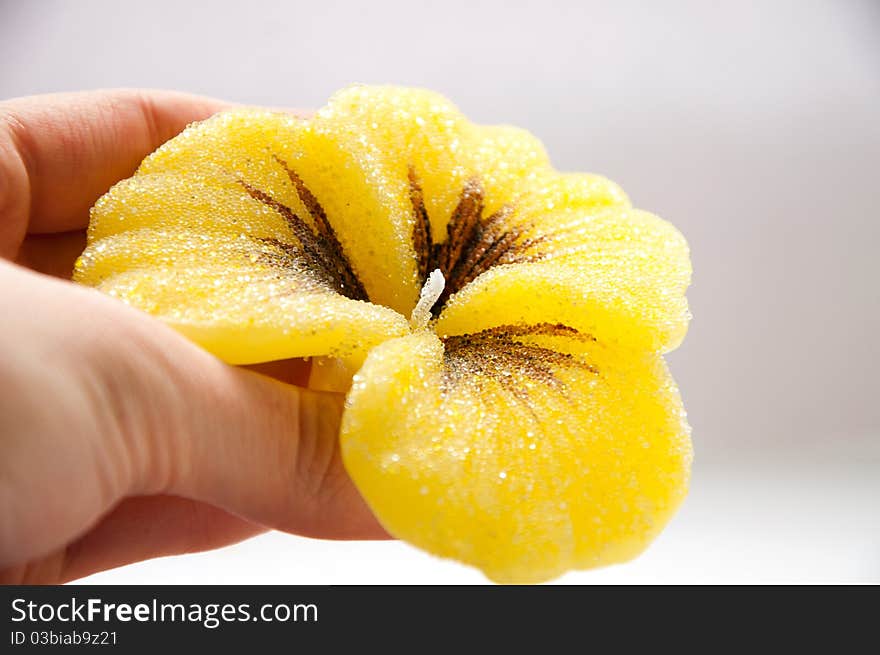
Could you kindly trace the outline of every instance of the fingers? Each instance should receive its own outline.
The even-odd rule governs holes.
[[[271,361],[253,365],[249,365],[244,368],[270,377],[285,383],[302,387],[308,387],[312,366],[310,360],[304,359],[289,359],[283,360]]]
[[[97,572],[152,558],[198,552],[230,545],[263,532],[264,528],[202,503],[173,496],[132,497],[122,501],[82,537],[44,557],[19,565],[0,570],[0,584],[56,584],[76,579]]]
[[[121,426],[132,451],[132,459],[139,474],[133,492],[173,494],[205,502],[262,525],[308,536],[327,538],[381,538],[386,536],[343,468],[338,438],[344,398],[341,394],[316,392],[282,383],[252,371],[229,367],[166,327],[131,310],[132,321],[120,331],[134,348],[123,353],[112,345],[99,358],[107,396],[104,403],[117,415],[140,417]],[[304,375],[294,364],[291,375]]]
[[[20,246],[15,261],[20,265],[41,273],[68,280],[72,277],[75,262],[86,246],[86,234],[84,230],[49,234],[42,234],[26,236]]]
[[[249,371],[228,367],[162,325],[99,294],[10,269],[13,280],[3,313],[17,323],[3,325],[5,338],[23,346],[2,372],[18,379],[16,367],[27,369],[23,386],[5,400],[9,416],[21,418],[21,429],[3,435],[0,475],[0,565],[36,555],[44,573],[60,562],[46,553],[65,553],[56,575],[68,577],[146,557],[228,543],[256,531],[253,522],[307,535],[334,538],[386,538],[342,467],[337,438],[343,398],[297,389]],[[0,254],[42,272],[65,277],[81,245],[90,205],[115,182],[133,173],[141,159],[188,124],[228,106],[223,102],[175,93],[124,90],[36,97],[0,103]],[[155,506],[149,500],[124,500],[132,494],[173,493],[193,500],[165,501],[165,522],[132,539]],[[261,370],[294,382],[308,379],[308,365],[282,362]],[[108,516],[100,518],[121,499],[122,504]],[[50,410],[40,411],[40,392]],[[38,424],[24,424],[39,413]],[[79,538],[69,550],[63,546]]]
[[[0,263],[0,330],[11,347],[0,360],[0,518],[0,566],[9,566],[47,556],[82,536],[121,500],[133,496],[170,494],[210,504],[253,523],[309,536],[329,538],[387,538],[344,470],[339,450],[338,429],[344,399],[338,394],[312,392],[224,364],[161,323],[99,292]]]
[[[0,102],[0,256],[13,257],[25,234],[66,231],[85,228],[89,208],[112,184],[131,175],[144,157],[183,129],[188,123],[205,118],[230,105],[222,101],[168,91],[113,90],[37,96]]]
[[[123,501],[92,530],[65,549],[62,554],[63,560],[58,567],[60,574],[56,581],[64,582],[86,576],[96,572],[152,558],[198,552],[230,545],[264,532],[265,528],[203,503],[172,496],[130,498]]]
[[[263,525],[308,536],[339,539],[354,538],[382,538],[387,536],[357,491],[343,467],[338,438],[344,398],[341,394],[316,392],[288,385],[254,372],[229,367],[168,330],[147,361],[138,362],[139,395],[151,398],[152,408],[142,424],[134,427],[139,445],[150,444],[159,457],[141,453],[143,493],[171,493],[206,502]],[[150,353],[152,336],[144,335],[139,351]],[[121,393],[128,397],[131,387]]]

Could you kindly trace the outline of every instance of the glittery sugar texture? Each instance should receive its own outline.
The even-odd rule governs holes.
[[[346,363],[338,369],[358,371],[339,386],[349,388],[340,437],[346,468],[387,531],[431,552],[476,566],[502,583],[543,581],[567,571],[624,561],[640,553],[663,527],[686,494],[691,458],[689,430],[678,392],[661,356],[683,340],[689,319],[685,293],[690,277],[689,252],[683,237],[667,222],[633,207],[620,188],[602,176],[554,171],[540,142],[516,127],[472,125],[443,97],[424,90],[357,86],[341,91],[310,120],[256,109],[227,112],[192,126],[144,160],[136,174],[113,187],[92,209],[88,247],[76,264],[75,278],[156,316],[229,363],[240,364],[307,356]],[[409,320],[431,274],[431,292]]]

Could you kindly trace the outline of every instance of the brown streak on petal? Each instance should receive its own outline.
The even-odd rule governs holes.
[[[512,207],[504,206],[479,225],[474,238],[465,248],[453,269],[447,283],[448,291],[439,303],[440,307],[450,295],[461,288],[476,276],[473,271],[478,262],[482,260],[485,253],[493,247],[499,237],[499,229],[503,222],[512,212]]]
[[[572,354],[561,352],[535,344],[517,340],[527,336],[555,336],[595,342],[595,338],[563,324],[542,323],[534,325],[509,326],[498,326],[473,334],[451,336],[443,339],[445,367],[444,384],[454,384],[471,375],[478,374],[494,379],[518,401],[527,404],[531,412],[535,415],[535,408],[529,397],[528,390],[518,383],[518,376],[529,378],[554,390],[571,403],[566,383],[556,375],[555,369],[578,369],[600,375],[595,366]]]
[[[432,270],[431,266],[434,252],[430,222],[424,202],[423,192],[413,164],[408,166],[408,174],[410,193],[410,200],[412,205],[414,220],[412,238],[413,245],[418,261],[419,279],[424,280]]]
[[[299,197],[313,219],[317,232],[317,236],[324,252],[324,257],[332,267],[335,275],[343,289],[343,294],[353,299],[364,300],[368,299],[367,293],[361,282],[355,273],[321,204],[296,172],[288,166],[286,162],[276,155],[272,156],[282,166],[295,187]]]
[[[497,265],[532,262],[542,259],[545,255],[540,252],[526,252],[544,241],[545,236],[522,238],[535,227],[530,224],[517,225],[504,229],[515,209],[510,205],[504,205],[487,218],[483,217],[485,206],[485,192],[479,178],[475,176],[468,179],[463,186],[456,206],[447,224],[446,241],[434,244],[429,217],[425,206],[423,189],[414,167],[411,163],[408,167],[410,199],[414,218],[412,241],[417,261],[419,278],[425,281],[432,270],[440,269],[446,281],[445,289],[431,309],[433,315],[438,316],[450,297],[489,269]]]
[[[480,261],[485,253],[497,239],[499,234],[499,229],[503,222],[513,213],[513,208],[508,205],[506,205],[490,216],[484,223],[482,232],[479,239],[473,246],[467,254],[468,268],[472,268],[475,263]]]
[[[299,241],[303,255],[308,261],[312,269],[321,274],[332,288],[346,297],[358,300],[366,300],[365,296],[358,296],[356,287],[349,286],[339,276],[339,268],[334,261],[325,244],[313,231],[311,227],[288,207],[265,192],[241,180],[239,182],[252,197],[275,210],[285,218],[295,238]],[[274,239],[264,240],[275,245],[281,246],[281,242]],[[284,244],[285,249],[293,248],[288,244]]]
[[[477,277],[491,268],[499,262],[502,256],[508,253],[514,245],[519,236],[518,232],[514,230],[503,234],[500,238],[493,242],[489,248],[484,252],[480,260],[476,262],[465,277],[460,282],[460,288],[472,281]]]
[[[478,178],[471,178],[465,184],[462,190],[459,202],[454,211],[447,226],[447,240],[441,248],[441,259],[439,263],[444,276],[449,276],[459,258],[465,246],[473,240],[475,233],[478,229],[483,209],[483,190]]]
[[[308,258],[322,269],[326,269],[326,265],[321,256],[321,249],[314,234],[309,226],[287,206],[276,200],[268,194],[244,181],[239,182],[252,197],[277,211],[285,219],[295,238],[299,241],[304,253]]]
[[[470,335],[462,335],[471,338],[508,338],[526,336],[560,336],[596,342],[595,336],[581,332],[574,328],[561,323],[545,323],[514,325],[503,325],[487,328],[477,333]]]
[[[528,250],[545,242],[549,239],[545,234],[538,237],[525,239],[516,245],[515,250],[511,250],[500,257],[497,264],[531,263],[543,260],[547,257],[547,253],[539,252],[527,253]]]
[[[491,379],[499,383],[503,389],[528,410],[535,420],[540,421],[535,408],[527,390],[517,385],[500,371],[498,366],[489,359],[482,357],[480,352],[475,351],[471,353],[466,351],[460,352],[455,355],[446,359],[446,365],[442,383],[444,390],[448,390],[449,386],[460,382],[466,378],[482,386],[483,382],[480,377]],[[511,363],[508,357],[504,357],[505,364]]]

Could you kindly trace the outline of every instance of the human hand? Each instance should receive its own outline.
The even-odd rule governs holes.
[[[337,435],[343,400],[340,394],[307,390],[308,362],[279,362],[243,369],[226,365],[159,322],[107,296],[49,276],[69,278],[74,260],[84,246],[89,206],[115,182],[132,174],[142,158],[188,125],[226,107],[221,101],[167,92],[113,91],[43,96],[0,102],[0,443],[0,583],[56,583],[147,558],[205,550],[233,543],[270,528],[321,538],[387,538],[341,466]]]

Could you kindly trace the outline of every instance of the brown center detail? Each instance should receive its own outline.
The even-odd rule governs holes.
[[[368,295],[363,285],[355,273],[330,223],[322,206],[297,173],[278,157],[274,156],[275,160],[282,166],[296,189],[297,194],[312,219],[312,226],[306,222],[291,209],[265,192],[243,181],[239,181],[250,196],[277,211],[287,222],[294,236],[300,242],[300,249],[276,239],[262,239],[290,254],[300,254],[305,257],[312,269],[318,271],[337,292],[351,299],[368,301]]]
[[[557,371],[564,368],[586,371],[595,375],[601,375],[595,366],[572,354],[558,351],[520,340],[529,336],[548,336],[595,342],[594,337],[562,324],[543,323],[529,326],[506,325],[487,329],[473,334],[444,337],[444,385],[452,385],[465,380],[472,382],[483,377],[495,380],[518,401],[525,405],[534,415],[537,408],[527,389],[522,383],[523,378],[541,383],[555,390],[568,399],[566,384],[557,375]]]
[[[473,177],[465,182],[454,210],[447,225],[447,239],[442,243],[433,243],[429,216],[425,207],[423,191],[414,167],[410,165],[408,169],[410,196],[414,218],[412,240],[418,261],[419,278],[424,281],[431,271],[440,268],[446,281],[445,290],[431,310],[436,317],[450,296],[492,267],[498,265],[536,261],[542,257],[539,253],[526,254],[527,250],[541,242],[542,238],[522,238],[529,227],[525,225],[509,225],[508,220],[514,213],[513,206],[507,205],[485,218],[485,191],[478,177]]]

